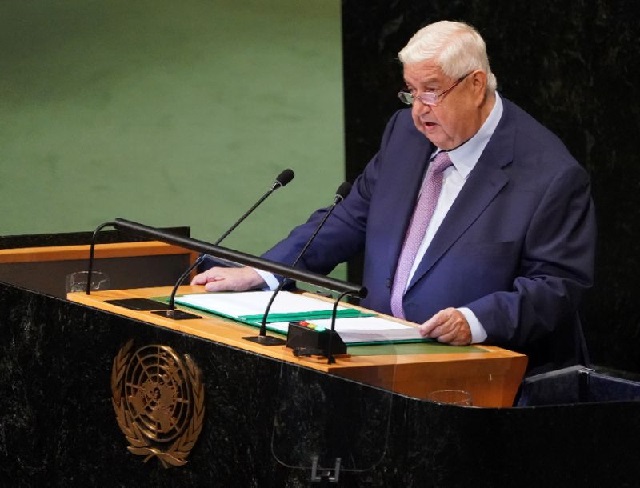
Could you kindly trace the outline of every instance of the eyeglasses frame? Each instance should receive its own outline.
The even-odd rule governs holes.
[[[398,98],[407,105],[413,105],[417,99],[419,100],[425,105],[433,107],[437,106],[448,94],[466,78],[474,72],[472,71],[457,79],[449,88],[438,94],[434,91],[427,91],[415,96],[411,92],[404,90],[398,91]],[[429,93],[433,98],[433,100],[429,101],[422,98]]]

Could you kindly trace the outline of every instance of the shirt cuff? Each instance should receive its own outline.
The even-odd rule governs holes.
[[[465,307],[462,307],[457,309],[463,314],[469,325],[471,333],[471,343],[481,343],[485,341],[487,337],[486,331],[480,322],[475,315],[470,309]]]
[[[279,286],[279,282],[275,276],[271,273],[261,270],[253,268],[262,278],[265,282],[267,286],[262,288],[262,290],[275,290]]]

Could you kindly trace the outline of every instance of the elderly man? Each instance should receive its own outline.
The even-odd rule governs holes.
[[[470,25],[454,22],[437,22],[418,31],[399,54],[407,90],[399,93],[400,99],[412,108],[398,111],[388,123],[378,152],[355,182],[352,192],[333,213],[298,265],[324,274],[364,249],[365,254],[363,284],[370,292],[361,305],[385,313],[418,323],[423,336],[454,345],[489,343],[522,352],[529,356],[529,375],[587,361],[578,309],[582,293],[592,285],[595,241],[595,221],[588,176],[557,137],[522,110],[498,94],[482,38]],[[274,278],[249,268],[212,268],[194,277],[193,284],[204,284],[209,291],[237,290],[261,287]],[[320,210],[263,256],[275,261],[291,264],[327,210]]]

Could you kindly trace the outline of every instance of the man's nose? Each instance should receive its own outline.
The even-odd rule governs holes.
[[[432,107],[424,102],[418,98],[416,98],[413,104],[412,109],[414,113],[418,115],[426,113],[430,113],[432,109]]]

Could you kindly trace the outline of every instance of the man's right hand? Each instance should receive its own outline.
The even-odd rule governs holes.
[[[260,275],[252,267],[234,267],[230,268],[224,267],[213,267],[206,271],[195,276],[191,282],[191,285],[204,285],[206,290],[210,292],[231,291],[242,291],[259,288],[264,288],[266,284]]]

